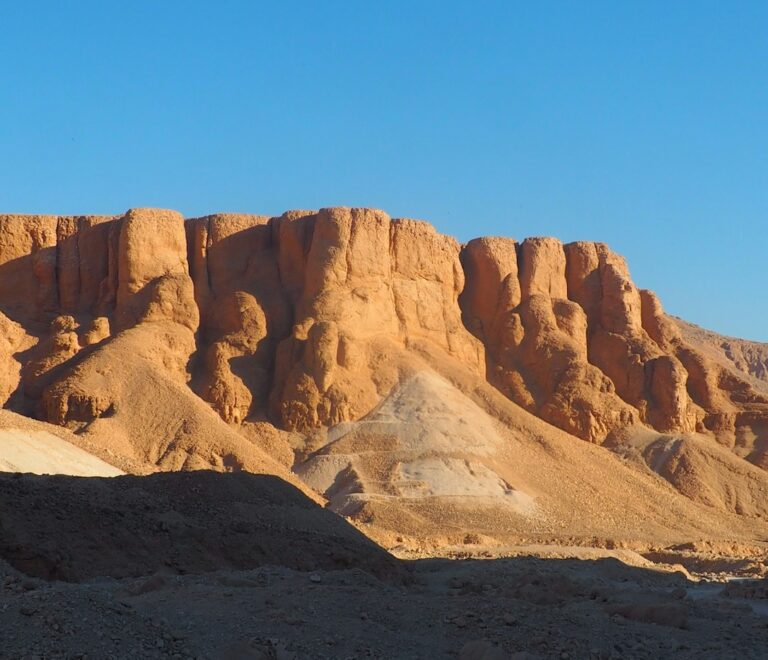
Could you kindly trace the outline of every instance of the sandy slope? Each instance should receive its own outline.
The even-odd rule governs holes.
[[[486,462],[501,449],[503,441],[493,420],[480,408],[449,383],[433,372],[421,371],[410,377],[384,400],[375,410],[360,421],[341,424],[329,430],[327,444],[295,468],[297,472],[307,483],[330,499],[330,505],[336,511],[352,514],[366,501],[401,499],[408,500],[450,499],[462,502],[469,506],[508,506],[511,513],[530,515],[535,507],[531,497],[504,480]]]
[[[65,429],[29,419],[8,411],[0,411],[0,472],[17,472],[39,474],[59,474],[79,476],[101,476],[105,477],[121,475],[122,471],[72,443],[77,437]]]
[[[685,435],[661,434],[645,429],[637,429],[628,433],[614,446],[617,452],[643,464],[669,482],[679,492],[693,501],[715,510],[731,512],[755,520],[766,520],[768,516],[768,472],[741,458],[732,451],[714,442],[709,437],[695,434]]]
[[[65,407],[69,415],[74,404],[100,410],[97,417],[80,423],[76,415],[67,423],[77,427],[83,437],[103,446],[107,446],[137,471],[148,466],[167,470],[215,468],[223,470],[243,469],[256,473],[276,473],[285,472],[275,461],[232,429],[186,386],[183,368],[188,357],[178,348],[188,341],[189,332],[177,324],[158,322],[129,329],[117,335],[86,356],[73,371],[57,382],[47,392],[47,406],[51,409],[57,406]]]
[[[744,466],[749,478],[737,486],[725,478],[711,483],[717,497],[699,498],[685,489],[683,476],[675,481],[650,469],[645,462],[623,457],[604,448],[580,441],[522,410],[481,378],[444,357],[426,342],[412,345],[411,373],[373,412],[358,422],[340,424],[307,448],[306,456],[295,468],[300,477],[329,499],[333,508],[367,524],[366,530],[387,546],[402,544],[429,547],[461,542],[468,535],[476,535],[485,543],[548,541],[591,543],[621,542],[637,547],[707,538],[752,540],[766,537],[768,528],[761,516],[760,492],[768,485],[768,475],[752,466]],[[743,505],[737,510],[725,491],[741,488]],[[743,461],[732,455],[727,458],[730,469],[740,468]]]

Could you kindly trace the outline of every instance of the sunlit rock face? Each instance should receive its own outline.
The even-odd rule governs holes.
[[[601,443],[623,429],[643,425],[663,432],[706,433],[760,465],[768,399],[757,382],[761,352],[741,345],[716,353],[665,315],[655,295],[634,286],[625,261],[601,243],[563,243],[553,238],[479,238],[462,245],[421,221],[391,218],[374,209],[331,208],[318,211],[290,211],[279,217],[221,214],[186,220],[174,211],[137,208],[115,217],[0,216],[0,359],[3,365],[0,393],[5,406],[58,424],[91,423],[121,408],[120,387],[96,367],[97,357],[130,345],[131,360],[202,400],[229,426],[258,421],[301,433],[360,419],[373,411],[396,386],[412,375],[409,365],[424,352],[485,377],[509,399],[553,425],[590,442]]]

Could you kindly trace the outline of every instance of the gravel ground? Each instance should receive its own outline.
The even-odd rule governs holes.
[[[0,594],[0,658],[451,658],[492,660],[498,658],[765,658],[768,647],[768,617],[747,598],[727,596],[722,585],[690,583],[684,576],[629,567],[615,560],[548,560],[524,558],[490,560],[423,560],[409,563],[410,581],[389,581],[359,569],[300,571],[273,565],[245,571],[220,571],[196,575],[156,574],[142,578],[102,579],[77,583],[49,582],[25,576],[3,564]]]

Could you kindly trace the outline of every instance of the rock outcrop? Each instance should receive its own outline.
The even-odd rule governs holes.
[[[741,377],[746,377],[756,389],[768,391],[768,344],[731,337],[723,336],[677,318],[672,318],[672,325],[676,327],[686,342],[691,344]]]
[[[631,280],[625,261],[602,244],[580,242],[564,245],[552,238],[527,239],[518,245],[510,239],[484,238],[472,241],[463,247],[462,256],[468,282],[461,299],[466,324],[487,347],[488,378],[515,402],[562,429],[593,442],[602,442],[611,434],[641,423],[663,432],[709,432],[717,434],[721,442],[735,444],[737,436],[756,432],[768,411],[768,398],[751,387],[745,379],[725,370],[683,339],[675,323],[665,315],[655,294],[638,289]]]
[[[463,246],[420,220],[392,220],[378,210],[334,208],[317,211],[291,211],[279,217],[221,214],[188,220],[171,211],[136,209],[114,217],[0,216],[0,395],[5,407],[89,434],[106,425],[118,428],[120,455],[167,469],[213,466],[219,469],[257,468],[270,460],[237,430],[244,424],[274,424],[286,440],[292,431],[307,435],[370,415],[396,386],[412,376],[415,361],[428,359],[480,374],[517,405],[575,436],[601,444],[629,428],[645,426],[666,433],[705,433],[757,465],[768,468],[768,392],[760,389],[764,363],[760,346],[709,350],[664,313],[656,296],[633,285],[625,261],[600,243],[563,243],[551,238],[479,238]]]
[[[294,211],[273,219],[256,216],[212,216],[189,221],[188,230],[193,277],[202,314],[205,354],[198,369],[197,390],[228,422],[238,423],[248,417],[270,417],[287,429],[304,431],[358,418],[373,408],[398,379],[397,359],[386,360],[385,353],[405,353],[409,341],[424,339],[442,348],[447,354],[479,369],[482,347],[464,328],[456,301],[464,283],[457,243],[425,223],[408,220],[391,221],[384,212],[365,209],[324,209],[316,213]]]

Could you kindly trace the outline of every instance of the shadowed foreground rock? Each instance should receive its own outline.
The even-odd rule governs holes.
[[[182,574],[228,569],[249,569],[268,564],[304,571],[356,567],[386,579],[401,580],[406,573],[396,560],[342,519],[317,505],[294,487],[276,477],[243,473],[229,474],[197,471],[134,477],[94,478],[0,474],[0,558],[28,575],[54,580],[79,581],[102,576],[120,577],[149,575],[158,571]]]

